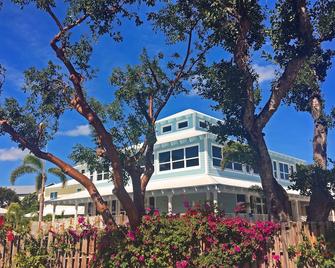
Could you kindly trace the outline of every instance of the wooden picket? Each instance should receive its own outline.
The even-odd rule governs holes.
[[[288,256],[288,248],[297,244],[302,241],[303,234],[312,242],[314,243],[320,235],[325,235],[330,228],[335,228],[335,224],[331,222],[320,223],[292,222],[288,223],[283,223],[277,236],[275,236],[273,245],[269,246],[269,249],[267,257],[268,261],[250,265],[246,264],[240,267],[247,268],[262,268],[277,267],[273,256],[278,254],[280,258],[281,267],[290,268],[296,268],[294,261],[290,260]],[[89,268],[89,263],[97,249],[97,241],[95,237],[84,239],[82,239],[75,244],[74,249],[69,252],[57,252],[56,257],[54,268]],[[0,242],[0,268],[8,268],[15,267],[15,257],[18,252],[24,251],[25,245],[24,238],[16,237],[14,241],[8,242],[5,240]],[[50,234],[44,238],[43,245],[49,249],[51,244],[53,243],[54,237]]]

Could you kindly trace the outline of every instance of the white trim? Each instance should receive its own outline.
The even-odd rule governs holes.
[[[205,161],[205,174],[208,174],[209,171],[208,166],[208,162],[210,158],[209,156],[208,149],[208,142],[209,142],[208,138],[208,134],[206,134],[204,140],[203,139],[204,143],[204,149],[205,155],[204,153]]]

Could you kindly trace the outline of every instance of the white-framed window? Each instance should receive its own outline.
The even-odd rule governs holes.
[[[199,166],[199,147],[197,144],[196,146],[192,146],[173,150],[159,153],[158,157],[159,159],[159,171],[163,171],[174,170],[193,167]]]
[[[204,121],[199,121],[199,127],[204,129],[208,129],[207,123]]]
[[[181,121],[183,122],[178,122],[178,129],[183,129],[188,127],[188,121]]]
[[[250,196],[250,204],[251,212],[255,214],[267,214],[267,211],[266,202],[265,198],[263,198],[255,196]]]
[[[241,171],[239,172],[243,171],[243,165],[241,163],[233,162],[228,162],[226,163],[225,164],[225,169],[230,169],[236,171]]]
[[[295,172],[295,168],[294,165],[291,165],[290,168],[290,175],[291,175]]]
[[[221,167],[222,157],[222,151],[221,147],[215,146],[213,144],[212,149],[212,162],[214,167]]]
[[[90,171],[90,180],[93,181],[94,176],[94,172],[92,171]]]
[[[276,161],[272,161],[273,165],[273,174],[276,179],[278,179],[278,176],[277,163]]]
[[[51,192],[50,195],[50,199],[53,200],[57,199],[57,194],[59,193],[55,192]]]
[[[105,168],[104,170],[97,170],[97,179],[98,181],[103,180],[108,180],[109,178],[109,168]]]
[[[287,180],[289,180],[289,165],[285,163],[281,163],[280,161],[279,166],[279,171],[280,179]]]
[[[169,125],[162,126],[162,133],[167,133],[172,131],[172,125],[171,124]]]

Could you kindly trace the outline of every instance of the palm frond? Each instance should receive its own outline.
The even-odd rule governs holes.
[[[42,160],[31,154],[26,155],[23,161],[24,165],[28,165],[33,167],[41,172],[43,168],[43,164]]]
[[[12,185],[14,185],[18,177],[28,174],[35,173],[39,172],[34,167],[25,165],[22,165],[13,170],[11,174],[9,179]]]
[[[50,173],[58,177],[62,183],[64,188],[66,182],[68,179],[67,177],[60,168],[54,167],[55,168],[50,168],[48,169],[48,173]]]

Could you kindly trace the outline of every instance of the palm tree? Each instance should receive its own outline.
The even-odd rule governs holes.
[[[22,165],[13,170],[10,176],[10,181],[12,185],[14,185],[18,177],[28,174],[36,174],[35,181],[35,188],[37,193],[40,192],[39,201],[40,205],[39,210],[39,225],[43,218],[44,201],[44,197],[45,183],[47,178],[43,161],[35,156],[30,154],[28,154],[23,160]],[[66,176],[61,169],[57,168],[49,168],[48,173],[52,174],[58,177],[64,186],[67,180]]]

